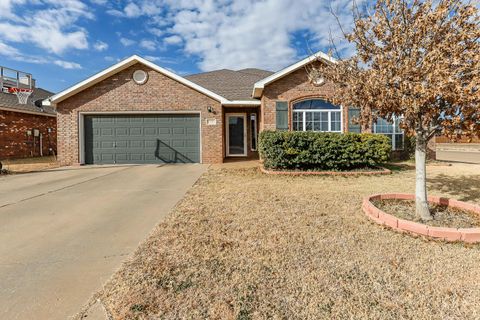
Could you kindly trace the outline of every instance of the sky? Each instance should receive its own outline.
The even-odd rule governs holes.
[[[352,53],[353,48],[343,41],[337,21],[331,10],[335,12],[343,26],[348,28],[352,23],[351,0],[136,0],[0,0],[0,65],[24,71],[33,74],[38,86],[57,93],[135,53],[178,74],[183,75],[225,68],[235,70],[251,67],[277,71],[318,50],[329,51],[331,34],[339,50],[346,56]]]

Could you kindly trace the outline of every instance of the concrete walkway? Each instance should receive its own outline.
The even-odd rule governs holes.
[[[59,169],[38,173],[0,177],[0,319],[65,319],[78,312],[96,290],[100,289],[102,285],[147,235],[169,212],[206,169],[204,165],[172,165],[160,166],[139,166],[90,167]]]

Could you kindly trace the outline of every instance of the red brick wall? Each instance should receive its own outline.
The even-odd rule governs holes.
[[[0,110],[0,160],[5,159],[22,158],[36,156],[40,156],[40,146],[39,137],[35,138],[35,144],[32,136],[27,136],[27,130],[32,130],[33,135],[33,129],[38,129],[42,135],[42,148],[44,156],[50,155],[49,147],[56,153],[56,118],[52,117],[16,112]],[[48,132],[48,128],[51,128],[51,133]]]
[[[141,64],[136,64],[65,100],[58,104],[58,145],[59,161],[63,164],[78,164],[80,160],[79,151],[79,133],[78,122],[79,112],[96,112],[101,111],[105,112],[138,111],[200,111],[202,131],[201,135],[202,149],[202,163],[219,163],[223,161],[223,155],[222,130],[223,124],[221,104],[217,101],[151,69]],[[138,69],[145,70],[150,77],[145,85],[137,85],[132,79],[132,73]],[[206,119],[213,119],[217,121],[216,125],[206,125]],[[211,114],[207,110],[210,105],[216,112]]]
[[[308,98],[322,98],[324,99],[332,95],[333,87],[332,83],[326,83],[321,86],[315,86],[311,84],[308,78],[307,72],[305,68],[301,68],[296,71],[266,86],[263,93],[261,113],[262,122],[260,126],[261,130],[276,130],[276,101],[287,101],[289,104],[289,129],[292,130],[292,107],[293,103]],[[344,108],[343,113],[343,121],[344,131],[348,130],[347,120],[348,118],[348,108]]]

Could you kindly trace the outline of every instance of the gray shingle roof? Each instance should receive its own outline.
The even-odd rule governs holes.
[[[55,115],[56,113],[54,108],[46,106],[42,108],[35,106],[34,102],[37,100],[42,100],[47,98],[53,95],[53,93],[43,89],[39,88],[35,88],[33,92],[28,99],[27,104],[23,105],[23,104],[18,103],[18,99],[15,94],[0,92],[0,108],[5,108],[20,112],[27,112],[44,113],[50,115]]]
[[[248,68],[236,71],[227,69],[219,70],[186,76],[187,79],[230,100],[258,100],[252,98],[253,85],[258,81],[270,76],[274,72],[252,68]]]

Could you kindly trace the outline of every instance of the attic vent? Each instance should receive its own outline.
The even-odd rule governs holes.
[[[134,82],[140,85],[144,84],[146,83],[148,79],[148,75],[145,71],[141,70],[135,70],[133,74],[133,78]]]

